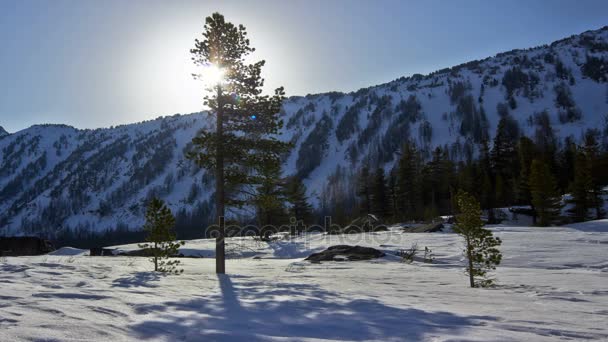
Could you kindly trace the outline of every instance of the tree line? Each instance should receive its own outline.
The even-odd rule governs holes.
[[[603,203],[604,187],[608,182],[608,149],[600,144],[601,133],[594,129],[587,130],[578,145],[571,136],[561,141],[556,138],[547,116],[541,112],[536,120],[538,127],[533,138],[522,136],[509,115],[500,119],[492,145],[486,138],[479,145],[477,158],[458,161],[450,158],[448,149],[440,146],[433,150],[430,158],[426,161],[420,148],[413,141],[405,141],[399,152],[399,158],[392,169],[387,171],[380,167],[372,168],[365,162],[358,172],[357,185],[358,211],[352,215],[374,214],[386,222],[396,222],[430,220],[440,215],[451,215],[456,207],[455,196],[460,189],[476,197],[487,214],[489,222],[497,222],[495,208],[514,206],[530,206],[530,210],[523,208],[514,210],[532,216],[535,224],[544,226],[565,221],[577,222],[604,217]],[[569,206],[566,215],[560,215],[563,204]],[[561,194],[570,193],[563,201]]]

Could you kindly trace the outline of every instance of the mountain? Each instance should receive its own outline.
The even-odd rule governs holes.
[[[9,135],[9,134],[1,125],[0,128],[0,138],[4,137],[5,136]]]
[[[473,159],[478,152],[478,143],[487,138],[492,139],[499,119],[504,116],[510,116],[524,135],[532,136],[543,118],[549,120],[557,137],[579,140],[586,129],[596,129],[608,139],[608,26],[535,48],[510,51],[425,75],[403,77],[388,83],[348,93],[336,92],[288,98],[281,113],[285,122],[280,139],[294,143],[294,150],[285,158],[284,174],[296,174],[304,179],[313,202],[318,208],[338,196],[353,197],[353,175],[363,163],[390,169],[403,142],[410,139],[416,142],[428,157],[435,146],[445,147],[453,160]],[[118,227],[134,229],[142,226],[145,200],[155,195],[165,199],[181,221],[193,224],[207,218],[212,208],[209,202],[213,187],[210,176],[193,165],[184,155],[192,138],[198,130],[209,127],[204,113],[171,116],[135,124],[95,130],[81,130],[62,125],[37,125],[4,137],[0,141],[0,233],[49,234],[69,228],[81,231],[102,231]]]

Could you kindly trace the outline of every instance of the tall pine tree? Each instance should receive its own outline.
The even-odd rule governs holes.
[[[573,206],[568,211],[570,215],[575,222],[581,222],[589,219],[589,210],[593,205],[592,189],[593,189],[592,179],[590,169],[586,155],[582,152],[577,152],[574,167],[574,179],[570,187],[570,191],[571,199],[567,201]]]
[[[399,213],[399,218],[403,220],[411,220],[420,218],[420,211],[422,206],[421,202],[420,177],[419,171],[420,163],[420,157],[415,145],[411,141],[404,144],[401,153],[401,157],[398,162],[396,191],[397,203],[397,210]]]
[[[390,201],[387,186],[384,169],[379,167],[376,171],[373,178],[371,193],[371,213],[378,217],[380,219],[388,219],[391,215]]]
[[[537,220],[537,224],[541,226],[547,226],[553,223],[558,218],[561,206],[560,197],[557,188],[556,182],[549,166],[541,160],[536,159],[532,161],[530,176],[530,188],[532,199],[532,203],[536,212]]]
[[[605,171],[600,162],[600,152],[599,143],[597,137],[600,134],[594,130],[590,130],[585,133],[584,150],[589,169],[591,181],[590,198],[591,196],[591,206],[595,212],[595,219],[600,219],[604,217],[605,213],[603,209],[605,191],[603,189],[602,178],[605,177]]]
[[[372,212],[371,203],[371,190],[370,183],[371,179],[368,166],[364,165],[362,168],[357,180],[357,189],[356,194],[359,199],[359,215],[367,215]]]
[[[245,27],[227,22],[221,14],[216,13],[206,18],[202,40],[196,39],[194,48],[190,50],[195,64],[202,68],[201,78],[205,80],[212,71],[223,76],[207,86],[204,104],[211,109],[207,113],[215,118],[215,131],[202,131],[193,140],[194,150],[188,155],[202,167],[213,172],[215,176],[215,187],[216,215],[219,226],[219,233],[216,239],[216,273],[225,273],[224,230],[225,205],[241,206],[250,202],[251,187],[261,186],[261,178],[259,174],[264,162],[270,159],[279,161],[281,155],[288,149],[288,145],[278,140],[276,136],[282,125],[279,114],[284,96],[283,88],[276,89],[274,95],[262,95],[263,79],[260,74],[265,62],[261,61],[250,64],[245,59],[255,50],[250,44]]]
[[[509,129],[508,122],[508,117],[502,117],[499,122],[491,154],[491,161],[493,173],[495,177],[497,205],[501,206],[511,204],[514,199],[513,186],[518,167],[517,145],[517,136],[513,131]]]

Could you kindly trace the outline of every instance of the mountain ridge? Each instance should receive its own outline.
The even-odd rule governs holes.
[[[279,137],[294,144],[294,148],[283,164],[285,175],[298,175],[305,180],[311,200],[317,208],[339,196],[354,197],[352,178],[363,162],[391,169],[398,151],[405,140],[415,140],[427,157],[435,146],[443,146],[454,161],[475,157],[480,140],[492,138],[499,119],[506,115],[512,117],[523,134],[530,136],[534,133],[536,116],[549,117],[558,138],[570,136],[578,140],[588,128],[604,129],[608,112],[608,87],[605,73],[608,68],[608,25],[598,30],[589,31],[530,49],[516,49],[480,60],[472,61],[424,75],[417,74],[348,93],[333,92],[291,97],[286,100],[281,114],[286,124]],[[212,190],[211,176],[199,169],[183,156],[196,131],[210,126],[202,112],[183,115],[179,114],[110,128],[80,129],[65,125],[35,125],[6,136],[0,142],[0,233],[52,234],[62,230],[102,231],[119,227],[134,229],[141,227],[145,200],[154,195],[166,200],[175,213],[193,222],[211,212],[210,198]]]

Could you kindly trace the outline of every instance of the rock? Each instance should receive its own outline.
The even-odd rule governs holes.
[[[344,245],[338,245],[330,247],[324,251],[312,254],[304,260],[316,263],[323,261],[351,261],[368,260],[385,256],[383,252],[373,248],[367,247]]]

